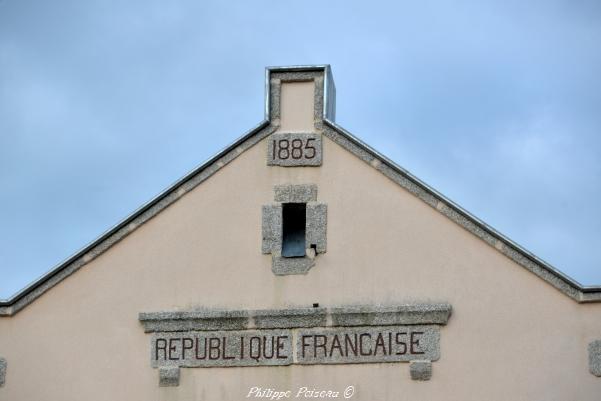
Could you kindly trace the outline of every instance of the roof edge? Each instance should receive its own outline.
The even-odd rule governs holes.
[[[262,121],[220,152],[192,170],[93,241],[7,299],[0,299],[0,317],[12,316],[68,276],[108,249],[139,226],[133,222],[140,219],[145,222],[224,166],[244,151],[275,130],[272,126],[269,114],[271,101],[269,88],[271,72],[293,72],[324,71],[323,106],[323,124],[319,124],[324,134],[421,199],[440,212],[495,248],[500,252],[547,282],[579,303],[601,302],[601,285],[584,286],[502,234],[443,195],[394,162],[371,147],[334,122],[335,108],[335,88],[330,65],[303,65],[279,67],[266,67],[265,72],[265,115]],[[190,188],[179,193],[186,185]],[[97,248],[102,248],[97,252],[93,251]],[[194,180],[199,181],[189,185]]]
[[[601,285],[593,285],[585,286],[537,256],[495,229],[403,168],[365,143],[335,122],[324,118],[324,123],[350,143],[346,144],[342,141],[336,141],[348,150],[397,183],[461,226],[486,242],[497,250],[517,263],[546,281],[579,303],[596,302],[601,302]],[[403,177],[412,185],[404,183]]]
[[[85,256],[96,247],[104,242],[121,230],[125,229],[137,218],[141,216],[168,196],[192,178],[198,175],[213,165],[233,151],[260,132],[269,126],[270,122],[268,120],[264,120],[221,151],[200,165],[196,167],[162,191],[156,196],[148,201],[118,223],[106,231],[97,238],[88,244],[44,274],[7,299],[0,299],[0,317],[13,314],[17,312],[9,309],[8,313],[4,312],[1,308],[12,308],[16,303],[63,271],[69,266]]]
[[[0,318],[6,316],[12,316],[68,276],[92,260],[85,257],[93,253],[94,257],[103,252],[137,227],[130,227],[135,220],[148,213],[152,209],[156,207],[179,188],[220,162],[220,160],[227,159],[225,163],[219,166],[216,170],[222,167],[253,144],[252,138],[264,130],[269,128],[271,123],[270,114],[270,72],[301,72],[324,71],[324,99],[323,116],[330,116],[333,120],[334,114],[329,110],[333,110],[333,81],[330,64],[313,65],[274,66],[265,68],[265,110],[264,119],[257,125],[214,156],[195,168],[154,197],[94,240],[10,297],[6,299],[0,299]],[[108,242],[107,247],[99,252],[94,252],[97,247],[104,246]],[[241,150],[240,146],[250,141],[252,143]],[[116,236],[120,237],[111,243],[110,239]],[[236,154],[229,157],[232,153]]]

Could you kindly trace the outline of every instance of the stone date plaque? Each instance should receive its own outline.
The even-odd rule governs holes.
[[[267,164],[273,166],[293,167],[300,166],[320,166],[322,163],[322,139],[320,134],[312,133],[277,133],[268,138]]]

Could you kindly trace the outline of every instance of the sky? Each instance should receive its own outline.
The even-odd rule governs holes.
[[[292,1],[64,1],[0,0],[0,298],[7,298],[80,249],[198,165],[214,155],[263,120],[264,68],[271,65],[331,64],[337,91],[337,123],[508,237],[584,285],[601,284],[601,212],[597,203],[601,192],[601,3],[597,1],[422,1],[416,2]]]

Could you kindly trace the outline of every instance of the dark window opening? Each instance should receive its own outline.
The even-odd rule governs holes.
[[[305,257],[305,243],[306,221],[306,204],[302,203],[285,203],[283,206],[283,226],[282,249],[282,257]]]

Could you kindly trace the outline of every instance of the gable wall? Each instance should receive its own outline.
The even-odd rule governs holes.
[[[356,400],[408,398],[458,400],[504,399],[593,400],[601,393],[601,380],[588,373],[586,344],[601,335],[601,304],[578,304],[505,257],[324,137],[324,162],[321,168],[286,168],[265,166],[265,139],[98,258],[14,316],[0,319],[0,355],[8,359],[6,386],[0,389],[0,400],[136,400],[243,399],[251,386],[292,389],[304,385],[342,390],[349,385],[357,387]],[[183,369],[179,388],[158,388],[157,370],[150,368],[150,341],[137,320],[139,312],[209,307],[253,309],[311,305],[314,301],[325,307],[350,304],[397,303],[416,301],[447,301],[454,307],[450,322],[441,331],[441,359],[433,363],[433,379],[425,383],[410,381],[407,363],[355,365],[240,368]],[[328,203],[328,252],[317,257],[317,262],[308,275],[276,277],[270,270],[271,256],[261,254],[261,205],[273,202],[273,184],[317,183],[319,202]]]

